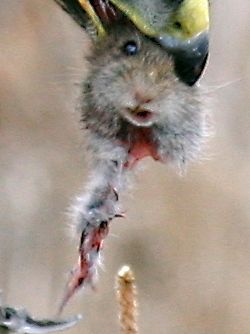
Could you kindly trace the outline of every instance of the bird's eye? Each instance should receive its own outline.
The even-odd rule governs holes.
[[[182,28],[182,26],[180,22],[178,21],[177,20],[174,24],[174,26],[177,30],[181,30]]]
[[[135,55],[139,52],[139,48],[138,44],[134,41],[129,41],[125,43],[123,47],[123,51],[126,55],[131,56]]]

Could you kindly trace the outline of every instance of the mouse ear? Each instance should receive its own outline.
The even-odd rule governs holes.
[[[77,23],[79,25],[84,29],[87,27],[89,19],[91,19],[97,30],[98,37],[103,37],[105,34],[105,30],[102,23],[95,10],[91,3],[87,0],[54,0],[57,4],[73,18]]]

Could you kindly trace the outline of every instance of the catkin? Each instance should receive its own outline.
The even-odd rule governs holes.
[[[128,266],[123,266],[118,273],[117,277],[116,288],[117,294],[117,298],[119,305],[119,320],[122,334],[138,334],[137,315],[137,294],[134,274]]]

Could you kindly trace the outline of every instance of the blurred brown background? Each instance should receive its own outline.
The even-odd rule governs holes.
[[[119,333],[114,288],[114,276],[122,264],[130,264],[134,270],[138,283],[140,307],[140,332],[144,334],[208,334],[250,334],[250,328],[250,143],[250,25],[250,3],[246,0],[233,1],[221,0],[212,2],[211,62],[202,83],[212,91],[208,96],[214,99],[213,110],[217,133],[211,140],[207,154],[210,159],[190,166],[186,176],[181,177],[165,166],[149,161],[145,161],[146,169],[139,174],[137,182],[130,196],[126,199],[127,219],[112,222],[111,234],[106,243],[104,253],[105,272],[100,270],[97,294],[91,291],[84,292],[70,302],[64,314],[84,313],[84,319],[79,327],[68,333]],[[67,230],[68,218],[65,210],[85,183],[87,172],[78,114],[74,112],[74,101],[78,87],[75,83],[80,81],[84,72],[82,57],[87,44],[85,34],[50,0],[0,0],[0,254],[0,286],[8,303],[25,307],[37,317],[53,317],[62,295],[68,272],[76,260],[77,241],[70,238]]]

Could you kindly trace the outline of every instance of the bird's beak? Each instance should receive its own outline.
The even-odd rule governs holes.
[[[201,76],[203,72],[208,58],[209,48],[209,42],[208,31],[204,31],[191,38],[184,40],[171,36],[166,34],[156,38],[155,39],[166,51],[172,55],[175,63],[175,69],[178,76],[182,81],[191,86],[194,85]]]
[[[182,0],[168,17],[166,22],[160,27],[153,24],[150,20],[147,12],[142,10],[141,6],[136,5],[136,1],[120,0],[110,0],[111,3],[128,17],[143,34],[151,38],[161,45],[165,50],[173,56],[175,63],[176,73],[182,81],[191,86],[195,84],[203,72],[207,61],[209,48],[209,0]],[[178,1],[164,0],[171,8],[171,3]],[[153,0],[160,5],[163,0]],[[167,15],[165,12],[163,15]]]

